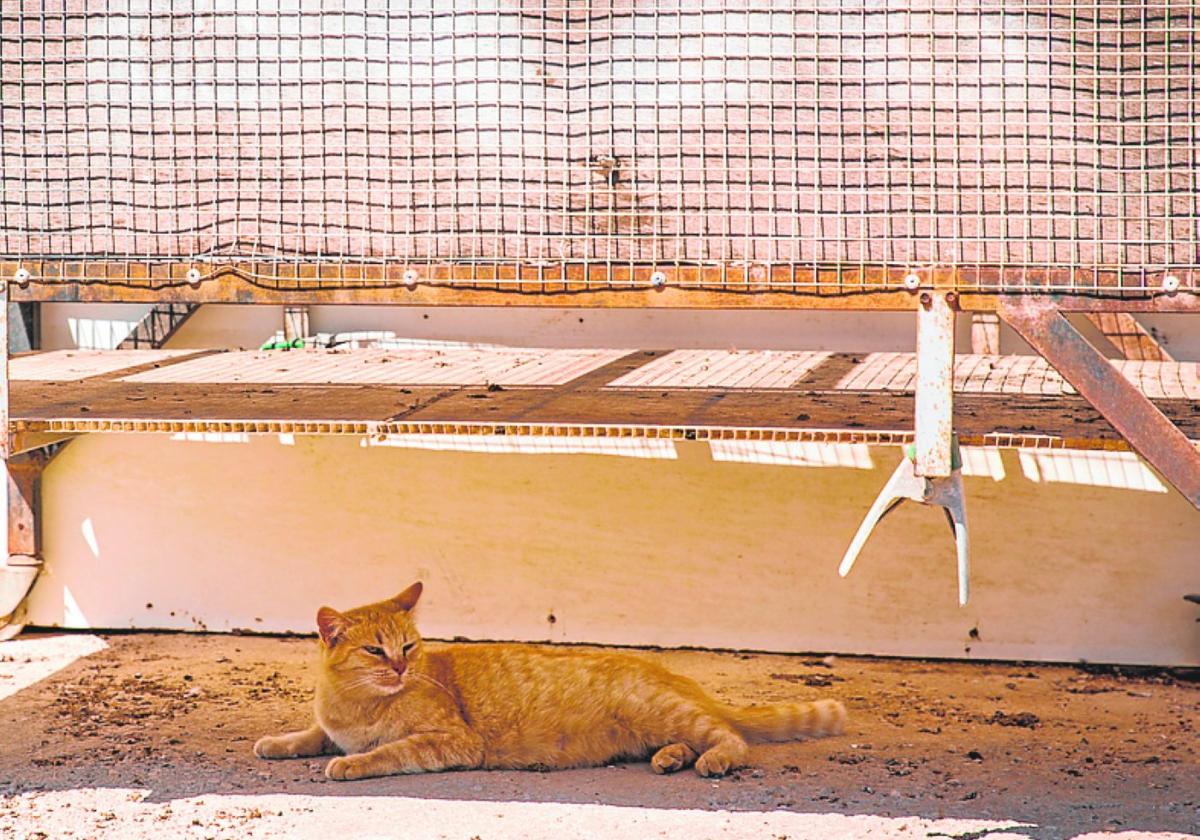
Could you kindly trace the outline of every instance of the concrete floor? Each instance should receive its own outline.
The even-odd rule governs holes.
[[[719,781],[702,779],[690,772],[657,778],[644,763],[554,773],[470,772],[337,783],[324,780],[321,760],[262,762],[251,756],[250,745],[262,734],[304,724],[310,699],[312,640],[242,636],[137,634],[104,636],[45,633],[0,644],[0,837],[301,837],[506,838],[644,837],[741,838],[947,837],[1045,840],[1091,836],[1177,837],[1200,831],[1200,684],[1162,673],[1125,674],[1069,667],[674,651],[645,653],[702,682],[723,699],[742,702],[838,697],[851,709],[849,732],[841,738],[755,748],[751,766]]]

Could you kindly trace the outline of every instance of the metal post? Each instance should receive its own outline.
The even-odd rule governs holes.
[[[303,339],[309,337],[309,308],[305,306],[284,306],[284,341],[292,342],[298,339]]]
[[[9,292],[7,280],[1,280],[0,285],[0,352],[4,361],[0,367],[0,411],[0,458],[7,460],[11,450],[11,440],[9,418],[9,374],[8,367],[10,350],[9,345]]]
[[[951,437],[953,425],[953,383],[955,314],[950,293],[923,292],[920,299],[921,305],[918,311],[916,410],[915,427],[915,475],[934,479],[951,475]]]
[[[1000,338],[999,317],[994,313],[973,313],[971,327],[971,352],[977,354],[987,354],[998,355],[1000,351]]]

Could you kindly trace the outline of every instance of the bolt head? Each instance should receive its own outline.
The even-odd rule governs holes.
[[[906,289],[910,291],[914,291],[919,288],[920,282],[919,276],[913,273],[910,273],[903,278],[903,284]]]
[[[650,283],[654,288],[659,289],[665,287],[667,280],[665,273],[660,271],[655,271],[650,277]]]
[[[201,279],[201,272],[196,268],[192,268],[187,272],[186,277],[187,281],[192,284],[198,284]]]
[[[1168,274],[1162,278],[1162,288],[1164,292],[1171,293],[1176,292],[1180,286],[1180,281],[1177,276]]]
[[[411,288],[416,286],[418,281],[418,273],[412,269],[407,269],[403,275],[403,281],[405,285]]]
[[[28,269],[20,268],[14,273],[14,280],[20,284],[25,284],[29,282],[31,275]]]

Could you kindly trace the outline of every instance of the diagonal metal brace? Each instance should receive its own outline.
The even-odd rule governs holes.
[[[852,569],[863,547],[876,526],[903,501],[909,500],[943,509],[955,540],[959,605],[965,605],[969,595],[969,553],[968,530],[961,470],[961,456],[956,435],[951,442],[951,472],[949,476],[934,478],[923,477],[916,474],[915,451],[906,447],[905,455],[872,506],[859,528],[839,567],[839,575],[845,577]]]
[[[1193,506],[1200,508],[1200,451],[1160,410],[1081,335],[1052,303],[1011,301],[1000,309],[1001,317],[1011,326],[1067,380],[1125,439],[1142,457],[1159,471]]]

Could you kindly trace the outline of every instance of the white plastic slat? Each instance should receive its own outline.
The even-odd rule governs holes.
[[[609,383],[607,387],[624,388],[726,388],[732,389],[759,388],[775,389],[791,387],[830,356],[827,352],[803,351],[753,351],[677,350],[667,354]]]
[[[77,381],[88,377],[115,373],[125,369],[161,360],[165,361],[196,352],[195,350],[130,350],[57,350],[13,357],[9,363],[9,377],[13,380],[56,381]]]
[[[468,349],[440,350],[359,350],[348,352],[302,351],[246,351],[223,353],[125,377],[123,381],[146,383],[189,383],[374,384],[479,386],[488,384],[546,386],[561,385],[626,355],[632,351],[609,349]]]
[[[955,360],[955,391],[961,393],[1042,395],[1047,396],[1075,395],[1077,391],[1045,360],[1038,356],[1004,356],[960,353]],[[1114,366],[1151,399],[1200,399],[1200,375],[1197,362],[1113,360]],[[910,391],[915,390],[915,354],[871,353],[835,385],[837,390]]]

